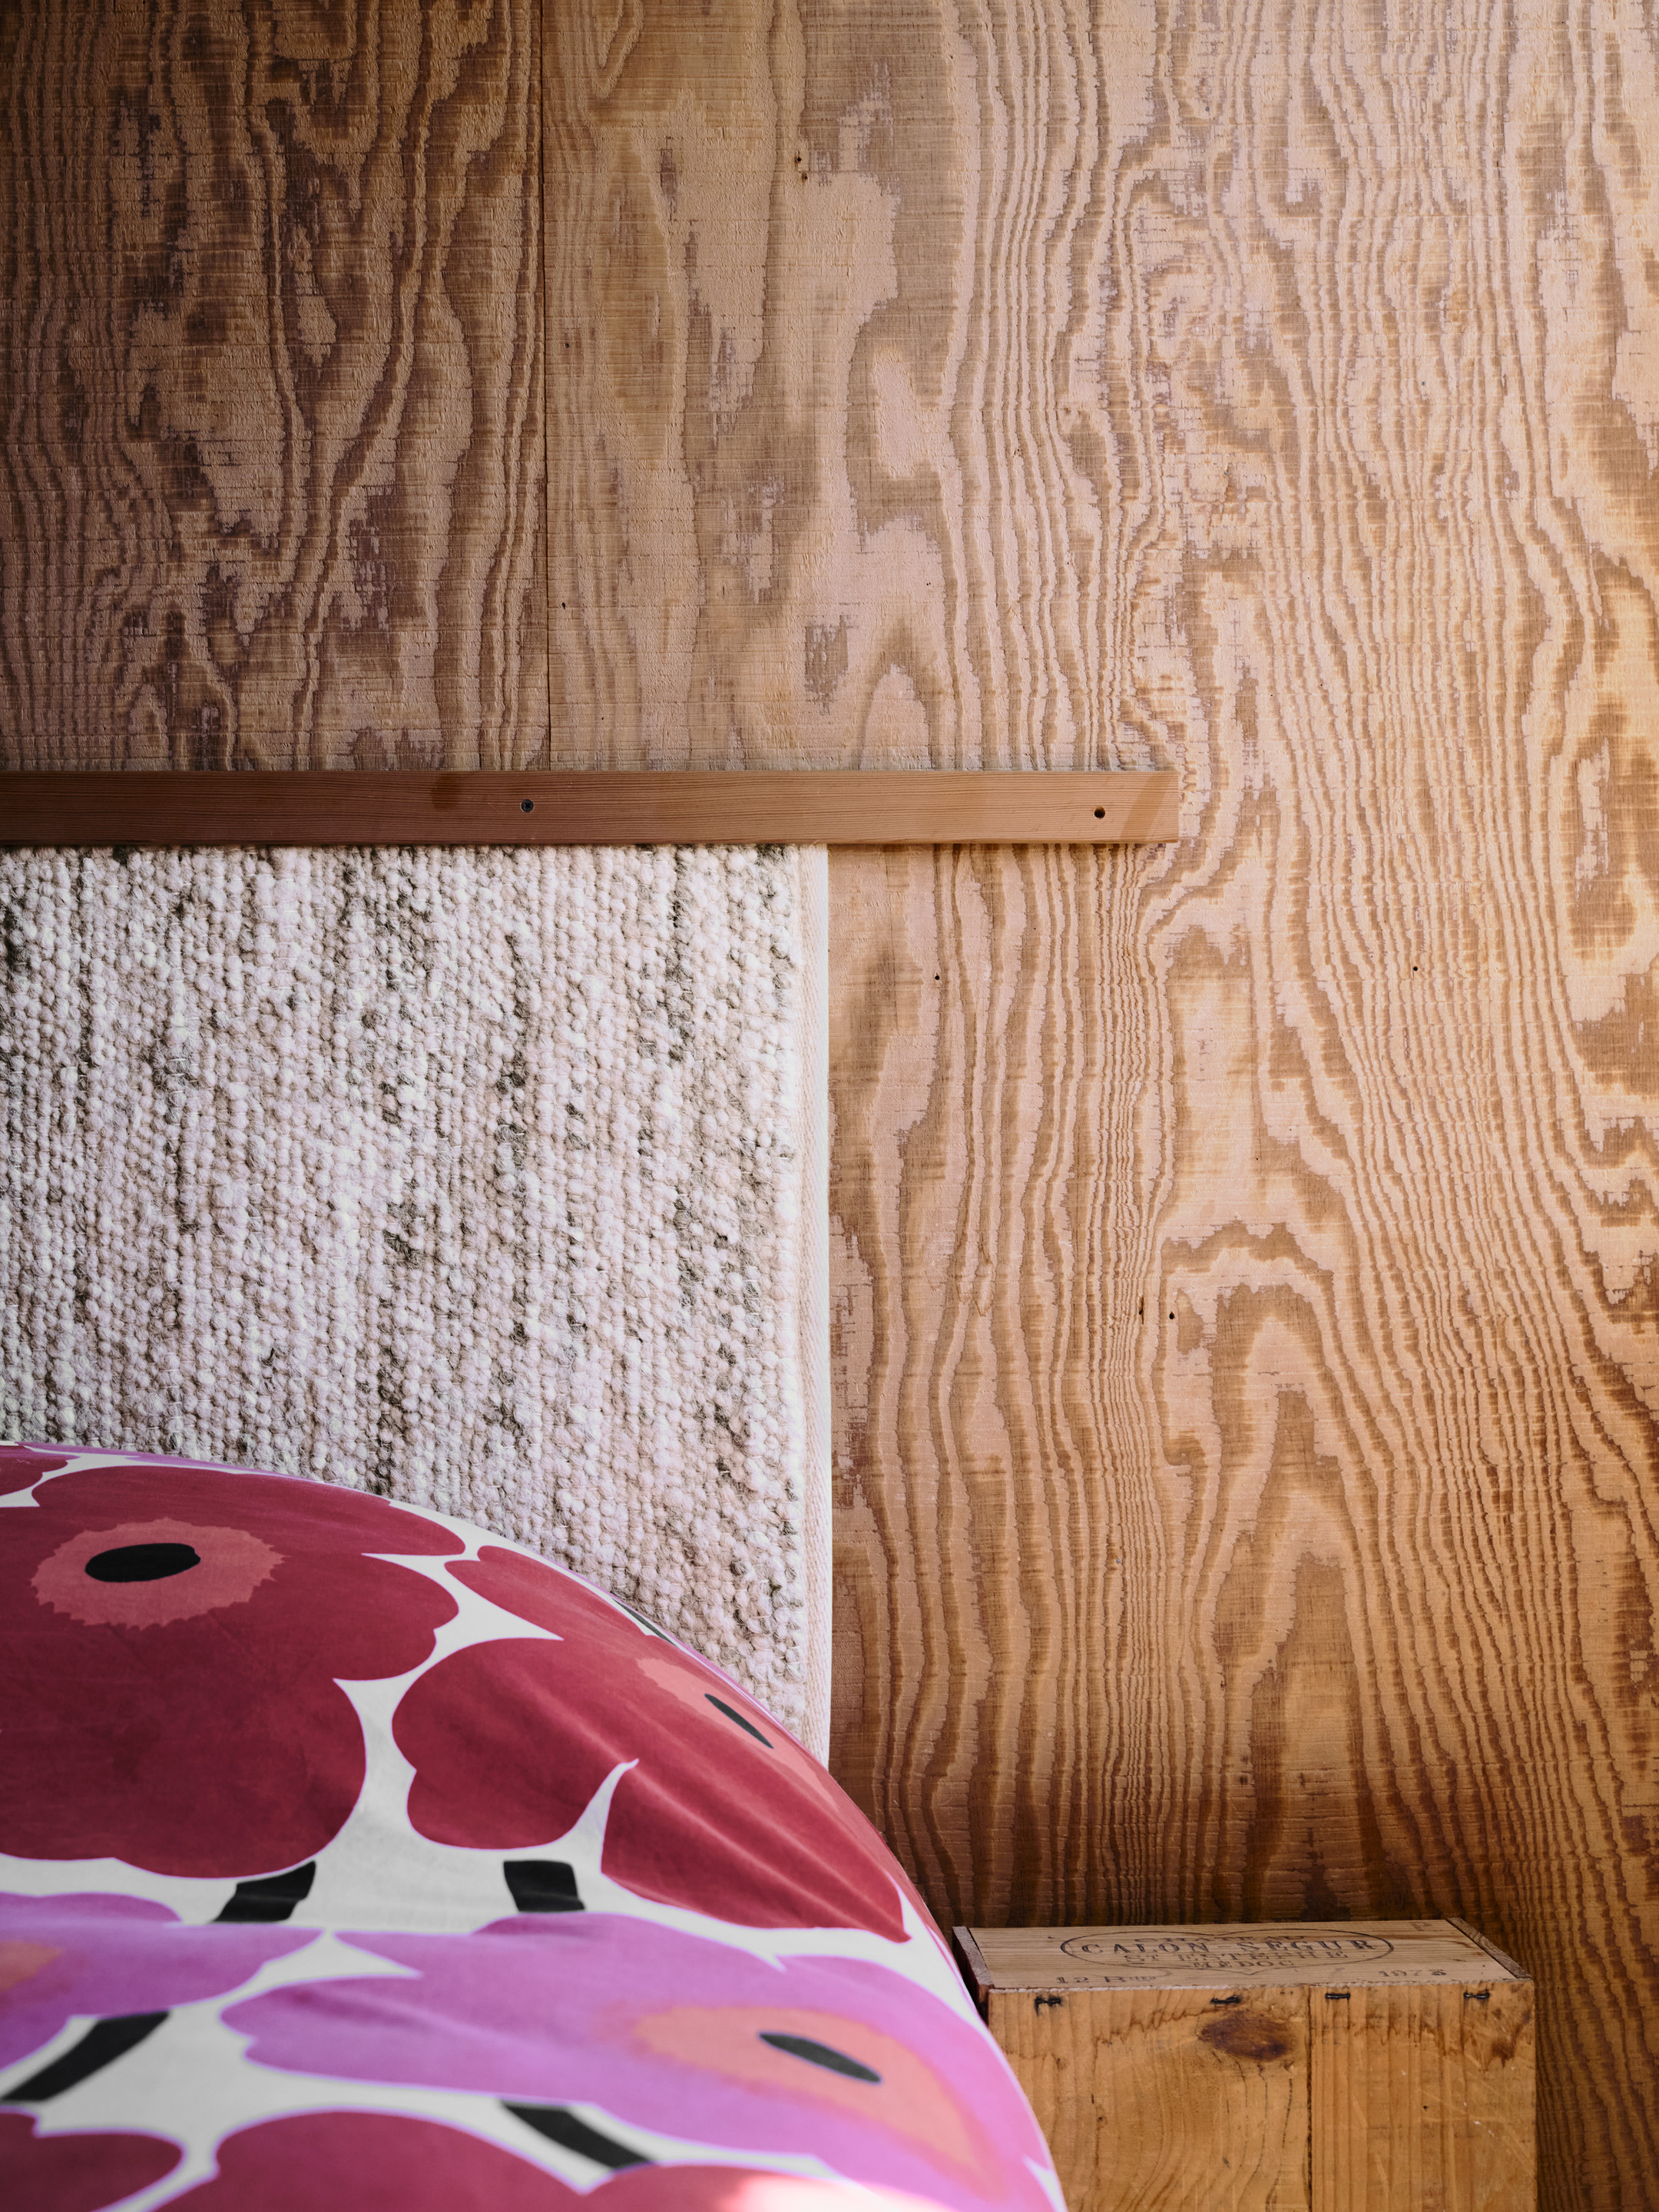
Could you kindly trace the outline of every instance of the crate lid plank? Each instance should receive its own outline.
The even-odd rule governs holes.
[[[1483,1984],[1527,1979],[1523,1970],[1461,1921],[1423,1920],[1231,1923],[1187,1926],[957,1929],[958,1942],[981,1992],[1200,1988],[1282,1987],[1340,1982],[1347,1987],[1385,1987],[1407,1984]]]

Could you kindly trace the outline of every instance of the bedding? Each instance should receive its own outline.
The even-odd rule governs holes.
[[[0,2201],[42,2212],[300,2212],[300,2207],[443,2212],[817,2212],[817,2207],[1053,2208],[1062,2203],[1042,2137],[920,1899],[873,1830],[806,1751],[735,1682],[628,1606],[538,1556],[442,1514],[298,1477],[67,1446],[0,1449]]]

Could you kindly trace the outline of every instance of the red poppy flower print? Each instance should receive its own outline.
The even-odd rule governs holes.
[[[23,1444],[0,1447],[0,1496],[12,1495],[29,1489],[46,1474],[58,1470],[67,1464],[66,1455],[48,1447]]]
[[[97,2212],[157,2182],[179,2163],[179,2146],[151,2135],[102,2131],[37,2132],[37,2123],[22,2113],[0,2112],[0,2201],[21,2208],[50,2208],[50,2212]]]
[[[745,2166],[635,2166],[584,2195],[497,2143],[436,2121],[382,2112],[301,2112],[229,2135],[219,2145],[219,2173],[168,2201],[168,2212],[295,2212],[295,2205],[352,2205],[352,2212],[836,2212],[840,2204],[867,2212],[929,2212],[930,2199],[783,2174],[764,2174]],[[56,2212],[82,2212],[116,2200],[112,2197],[39,2197]],[[147,2143],[151,2136],[70,2136],[70,2142]],[[0,2148],[0,2182],[8,2175]]]
[[[296,2206],[350,2207],[352,2212],[579,2212],[591,2202],[548,2172],[483,2138],[448,2125],[410,2117],[343,2111],[309,2113],[269,2121],[228,2136],[218,2147],[216,2176],[169,2200],[168,2212],[294,2212]]]
[[[216,2176],[168,2201],[168,2212],[293,2212],[295,2205],[350,2206],[353,2212],[834,2212],[839,2205],[870,2212],[930,2212],[927,2201],[896,2192],[732,2167],[639,2165],[585,2194],[485,2138],[446,2124],[411,2117],[338,2110],[284,2118],[243,2129],[219,2144]],[[82,2199],[64,2200],[61,2212],[81,2212]],[[146,2137],[81,2139],[142,2144]],[[112,2197],[85,2198],[87,2212]],[[59,2212],[58,2197],[40,2198]]]
[[[447,1657],[410,1687],[393,1721],[396,1742],[416,1769],[408,1814],[417,1832],[440,1843],[511,1851],[566,1833],[618,1765],[637,1762],[618,1784],[609,1813],[602,1864],[605,1873],[640,1896],[741,1924],[771,1927],[858,1927],[902,1939],[902,1874],[883,1841],[823,1770],[732,1680],[560,1569],[489,1546],[476,1561],[451,1562],[449,1571],[475,1591],[560,1638],[556,1643],[513,1639],[470,1646]],[[927,1911],[909,1891],[924,1926]]]
[[[583,2201],[587,2212],[836,2212],[836,2207],[858,2212],[937,2212],[938,2200],[890,2189],[742,2168],[712,2166],[636,2166],[605,2183]]]
[[[424,1577],[371,1553],[448,1556],[462,1547],[450,1531],[369,1495],[294,1478],[154,1461],[66,1473],[39,1483],[32,1504],[0,1515],[0,1851],[46,1860],[110,1856],[162,1874],[243,1879],[311,1859],[343,1826],[362,1787],[366,1756],[359,1719],[338,1682],[399,1675],[429,1657],[436,1630],[457,1611],[453,1599]]]

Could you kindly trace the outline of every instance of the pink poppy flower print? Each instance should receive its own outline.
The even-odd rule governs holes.
[[[96,2212],[160,2181],[179,2161],[181,2153],[177,2144],[148,2134],[79,2130],[41,2135],[28,2115],[0,2112],[0,2203],[39,2212]]]
[[[244,1926],[186,1926],[160,1903],[119,1895],[92,1893],[46,1898],[0,1895],[0,2069],[9,2069],[51,2041],[72,2017],[124,2018],[165,2012],[174,2006],[228,1994],[252,1978],[268,1960],[297,1950],[313,1940],[313,1931]]]
[[[440,1843],[517,1850],[566,1832],[617,1765],[638,1762],[619,1782],[608,1814],[604,1871],[638,1895],[744,1925],[779,1927],[860,1927],[899,1940],[905,1932],[900,1892],[908,1891],[924,1926],[928,1916],[879,1837],[820,1765],[729,1678],[559,1569],[489,1546],[476,1561],[453,1561],[448,1571],[495,1603],[560,1638],[559,1643],[507,1639],[455,1652],[410,1687],[393,1722],[397,1743],[416,1769],[408,1814],[418,1832]]]
[[[291,1984],[228,2008],[226,2024],[250,2039],[253,2063],[295,2073],[488,2094],[526,2110],[574,2104],[599,2109],[617,2122],[747,2156],[811,2154],[847,2179],[899,2189],[966,2211],[1049,2204],[1026,2161],[1048,2164],[1042,2140],[1000,2054],[983,2031],[908,1979],[867,1961],[795,1958],[777,1964],[651,1923],[596,1913],[507,1922],[471,1935],[350,1935],[352,1946],[409,1970],[408,1975]]]
[[[0,1850],[42,1860],[110,1856],[163,1874],[244,1878],[312,1858],[343,1826],[362,1789],[366,1758],[359,1720],[338,1681],[398,1675],[426,1659],[455,1601],[428,1579],[372,1553],[447,1556],[462,1548],[450,1531],[373,1497],[295,1478],[155,1462],[67,1473],[40,1483],[31,1505],[7,1508],[0,1523]]]

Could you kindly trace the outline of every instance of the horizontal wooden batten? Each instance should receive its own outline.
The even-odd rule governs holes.
[[[730,771],[692,772],[118,771],[13,772],[0,778],[0,844],[53,846],[239,844],[343,845],[595,845],[796,842],[865,846],[985,842],[1087,844],[1168,842],[1177,837],[1177,778],[1170,771]]]

